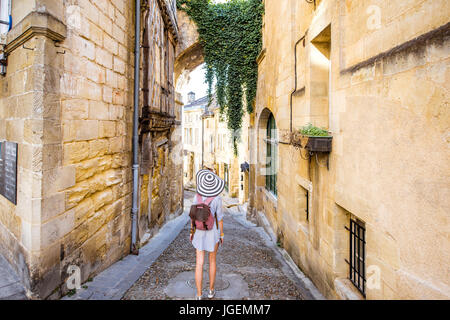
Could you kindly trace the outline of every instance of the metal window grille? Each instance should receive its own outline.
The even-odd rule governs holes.
[[[272,192],[276,197],[277,193],[277,175],[276,168],[277,170],[277,165],[276,161],[278,156],[276,130],[276,125],[275,120],[272,113],[269,115],[267,126],[266,147],[266,157],[267,161],[266,166],[266,189]]]
[[[345,260],[349,265],[349,279],[362,294],[365,298],[366,281],[365,274],[365,243],[366,245],[365,236],[365,228],[363,224],[355,220],[350,219],[350,228],[345,227],[349,232],[349,261]]]

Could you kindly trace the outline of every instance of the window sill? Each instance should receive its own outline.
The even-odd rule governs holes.
[[[261,188],[261,189],[264,193],[266,195],[266,199],[267,199],[274,203],[276,207],[278,200],[278,199],[276,195],[270,191],[268,190],[264,187]]]
[[[350,280],[346,278],[338,278],[334,280],[334,282],[335,290],[340,299],[345,300],[365,300],[365,299],[359,291],[358,291]]]

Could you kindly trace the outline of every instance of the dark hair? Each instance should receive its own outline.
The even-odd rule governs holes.
[[[214,173],[215,173],[215,169],[205,166],[203,166],[203,169],[208,170]]]

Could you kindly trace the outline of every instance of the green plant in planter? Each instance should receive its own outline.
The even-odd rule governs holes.
[[[242,101],[245,101],[247,113],[253,112],[253,106],[256,96],[258,73],[258,66],[256,60],[262,48],[262,17],[264,9],[262,0],[230,0],[224,3],[217,3],[211,0],[177,0],[177,8],[185,12],[195,22],[199,35],[199,40],[203,48],[206,71],[206,82],[208,86],[208,97],[211,104],[213,93],[213,83],[215,82],[217,99],[221,114],[225,116],[228,128],[232,134],[234,152],[237,156],[237,145],[240,139],[239,133],[242,125],[242,118],[245,112]]]
[[[319,128],[309,123],[307,125],[302,127],[297,131],[293,132],[291,136],[291,144],[295,147],[305,148],[310,152],[331,152],[332,142],[332,137],[327,130]]]
[[[312,125],[313,124],[309,123],[307,125],[300,128],[299,131],[302,135],[309,136],[315,136],[313,137],[320,136],[330,136],[328,131],[324,129],[322,129]]]

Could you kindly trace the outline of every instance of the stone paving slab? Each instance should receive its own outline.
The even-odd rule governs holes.
[[[5,258],[0,254],[0,300],[25,300],[27,299],[23,285],[21,283],[19,278],[14,271]]]

